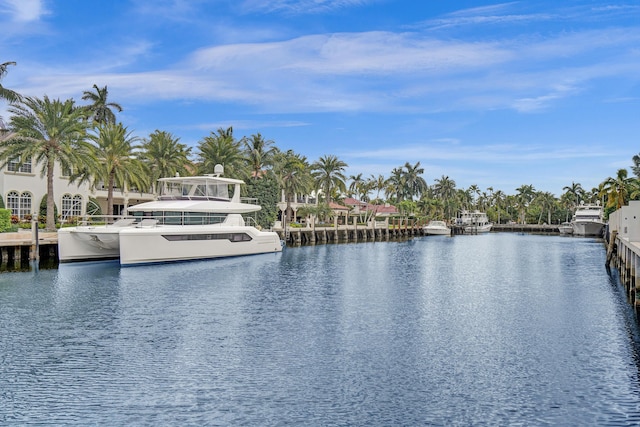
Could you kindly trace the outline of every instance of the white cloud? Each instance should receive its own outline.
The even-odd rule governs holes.
[[[38,21],[42,15],[46,13],[46,11],[41,0],[0,0],[0,13],[6,13],[11,15],[13,21],[25,22]]]
[[[293,14],[311,14],[326,13],[341,9],[362,6],[372,2],[372,0],[244,0],[241,4],[242,9],[246,12],[278,13]]]

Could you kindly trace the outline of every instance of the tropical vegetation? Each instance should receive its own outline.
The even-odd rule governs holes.
[[[427,172],[420,162],[404,164],[392,169],[387,177],[381,175],[365,177],[362,173],[346,176],[348,164],[333,154],[326,154],[313,161],[292,150],[280,150],[274,141],[266,138],[260,133],[237,138],[232,127],[218,129],[201,138],[196,147],[190,147],[180,142],[180,138],[164,130],[156,130],[142,139],[117,120],[116,113],[123,111],[122,105],[108,99],[107,86],[94,85],[91,90],[84,91],[81,98],[89,104],[78,106],[73,99],[64,100],[23,96],[0,85],[0,99],[9,103],[8,131],[0,141],[0,167],[17,166],[29,158],[46,178],[46,228],[55,229],[56,211],[53,183],[53,168],[57,163],[73,182],[88,182],[92,188],[102,185],[108,190],[107,215],[113,214],[113,190],[118,189],[153,193],[157,191],[155,184],[159,177],[215,173],[214,166],[222,163],[226,175],[246,180],[245,196],[256,199],[263,207],[257,222],[264,227],[269,227],[278,219],[293,222],[297,217],[306,216],[327,220],[332,214],[331,204],[345,204],[345,198],[354,198],[365,203],[395,205],[400,215],[428,219],[452,219],[462,210],[481,210],[487,212],[491,220],[498,223],[559,223],[568,219],[579,204],[601,202],[609,213],[632,200],[640,200],[640,154],[633,156],[630,177],[626,169],[619,169],[615,176],[604,179],[597,188],[586,189],[576,181],[564,187],[561,196],[538,190],[531,184],[522,184],[513,195],[493,188],[482,189],[475,185],[459,189],[454,179],[446,175],[436,178],[429,184],[425,178]],[[301,197],[313,195],[313,203],[301,206],[294,212],[292,205],[301,201]],[[13,62],[0,63],[0,81],[6,74]],[[280,215],[276,206],[282,200],[286,205],[285,214]],[[363,220],[372,218],[365,213]]]

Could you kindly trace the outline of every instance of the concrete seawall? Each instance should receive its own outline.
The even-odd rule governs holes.
[[[606,238],[607,242],[607,251],[606,268],[615,267],[619,272],[620,280],[625,289],[628,301],[633,308],[636,315],[636,320],[640,319],[640,246],[640,201],[631,201],[628,206],[624,206],[620,209],[610,214],[608,234]]]

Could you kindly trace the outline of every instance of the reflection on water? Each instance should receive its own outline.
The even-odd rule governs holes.
[[[0,274],[0,424],[223,425],[635,425],[640,423],[637,325],[617,281],[608,277],[604,268],[604,250],[601,240],[510,234],[491,234],[482,236],[424,237],[402,242],[384,242],[290,248],[281,253],[198,262],[122,268],[116,263],[64,264],[57,270]]]

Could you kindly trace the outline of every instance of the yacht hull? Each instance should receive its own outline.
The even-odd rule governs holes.
[[[584,222],[577,221],[573,223],[573,234],[579,236],[602,236],[605,225],[604,223],[596,221],[592,221]]]
[[[119,230],[105,227],[74,227],[70,228],[63,228],[58,231],[58,258],[61,263],[84,261],[106,260],[119,258]]]
[[[160,226],[152,228],[133,228],[125,229],[120,232],[120,264],[124,266],[153,263],[158,263],[239,256],[277,252],[282,252],[283,245],[277,233],[261,231],[251,226],[237,227],[212,227],[203,226],[197,230],[175,227]]]

